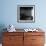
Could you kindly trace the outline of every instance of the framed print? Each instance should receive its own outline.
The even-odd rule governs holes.
[[[32,23],[35,22],[35,5],[17,5],[17,22],[27,23],[31,23],[30,22]]]

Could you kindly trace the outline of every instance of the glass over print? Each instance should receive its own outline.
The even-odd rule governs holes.
[[[18,5],[17,8],[17,21],[20,22],[35,22],[35,5]]]

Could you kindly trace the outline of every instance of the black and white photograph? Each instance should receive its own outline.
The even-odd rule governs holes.
[[[17,17],[18,20],[16,21],[21,22],[35,22],[35,5],[18,5],[17,11],[17,15],[18,19]]]

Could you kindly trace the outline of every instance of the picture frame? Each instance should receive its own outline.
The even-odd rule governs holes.
[[[17,5],[17,22],[18,22],[21,23],[19,22],[24,23],[34,23],[35,21],[35,5]]]

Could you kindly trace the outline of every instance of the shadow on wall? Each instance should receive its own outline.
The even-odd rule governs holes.
[[[4,31],[4,28],[7,28],[5,26],[4,24],[0,24],[0,43],[2,43],[2,38],[3,34],[1,33],[6,32],[6,29]]]

